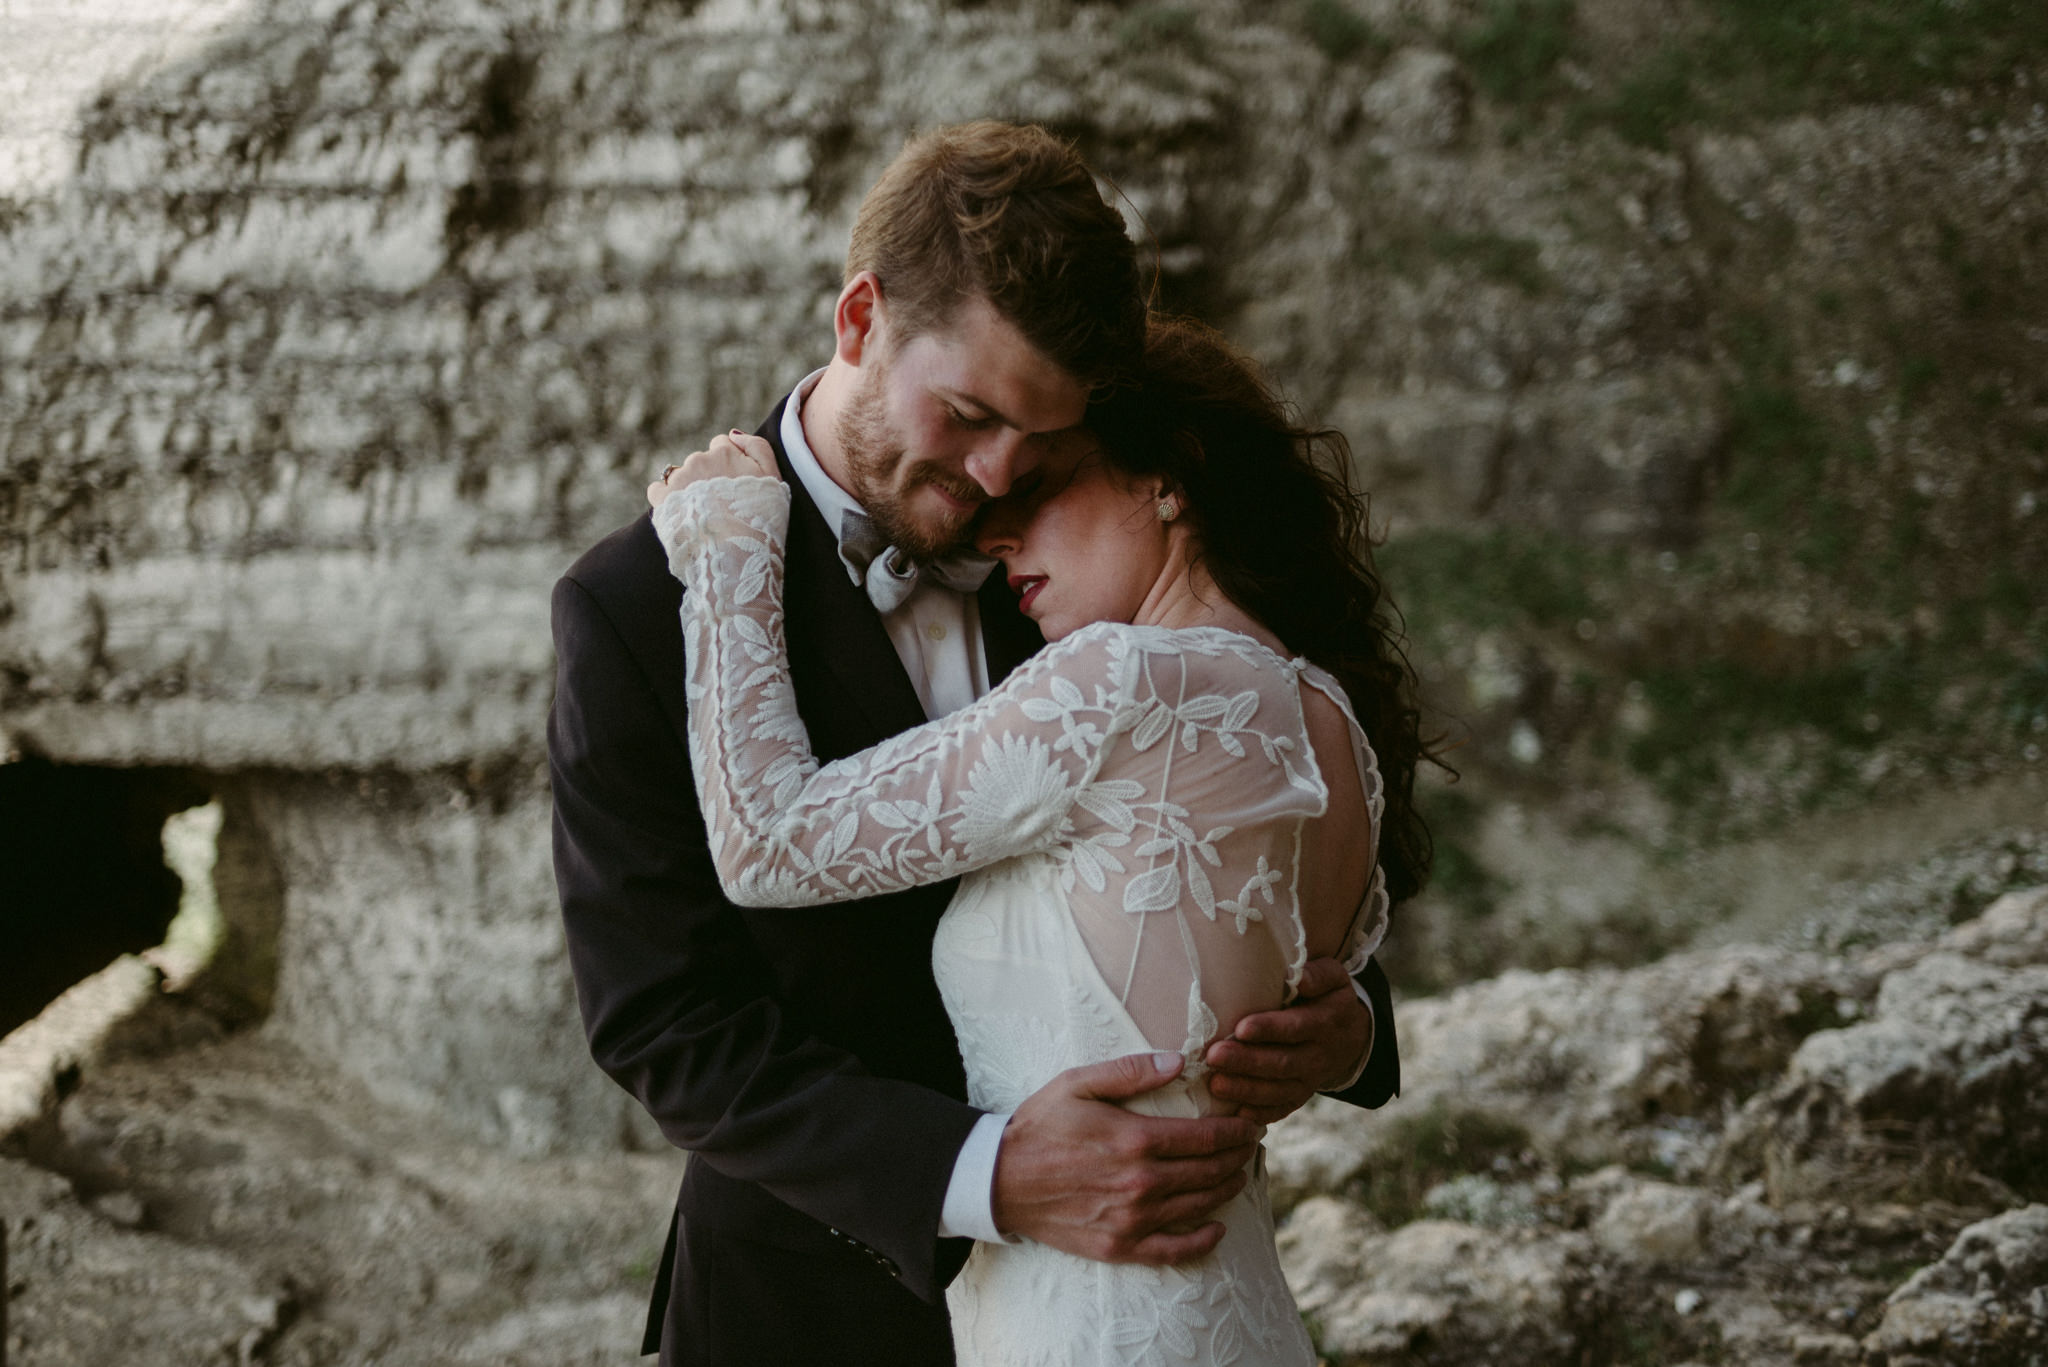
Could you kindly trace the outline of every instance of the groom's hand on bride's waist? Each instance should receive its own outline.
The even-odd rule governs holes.
[[[1269,1124],[1286,1117],[1320,1092],[1340,1090],[1356,1079],[1373,1047],[1374,1025],[1371,1010],[1356,991],[1342,965],[1334,959],[1315,959],[1305,964],[1295,1001],[1288,1007],[1244,1016],[1229,1036],[1210,1045],[1204,1059],[1211,1071],[1207,1084],[1214,1098],[1235,1104],[1238,1114]]]
[[[1213,1249],[1224,1229],[1208,1217],[1243,1188],[1263,1126],[1242,1117],[1163,1118],[1134,1114],[1115,1103],[1166,1084],[1181,1071],[1179,1055],[1135,1055],[1062,1073],[1023,1102],[1003,1132],[993,1181],[992,1208],[998,1229],[1099,1261],[1171,1264],[1199,1257]]]

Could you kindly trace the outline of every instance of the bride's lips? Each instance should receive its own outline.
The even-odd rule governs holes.
[[[1047,581],[1047,576],[1039,575],[1011,575],[1008,579],[1009,587],[1019,595],[1019,611],[1028,612],[1034,600]]]

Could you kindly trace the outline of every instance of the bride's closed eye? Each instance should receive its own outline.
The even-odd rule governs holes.
[[[1048,489],[1048,482],[1043,470],[1033,470],[1017,477],[1005,494],[984,504],[975,525],[980,531],[1000,536],[1014,533],[1028,523],[1036,510],[1054,490]]]
[[[1007,497],[1019,500],[1020,507],[1027,515],[1069,487],[1082,472],[1098,460],[1091,453],[1078,459],[1048,460],[1014,481]]]

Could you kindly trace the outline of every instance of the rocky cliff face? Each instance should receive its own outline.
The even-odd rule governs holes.
[[[2028,1082],[2048,1061],[2048,890],[2009,895],[1932,946],[1895,945],[1847,957],[1791,957],[1736,950],[1673,957],[1643,970],[1512,974],[1412,1006],[1403,1018],[1407,1082],[1400,1105],[1363,1122],[1322,1101],[1274,1130],[1268,1159],[1281,1200],[1300,1201],[1282,1228],[1292,1284],[1333,1362],[1488,1362],[1510,1343],[1533,1361],[1905,1363],[2020,1363],[2048,1345],[2048,1304],[2038,1279],[2048,1226],[2038,1133],[2047,1114]]]
[[[844,233],[860,189],[915,126],[990,114],[1051,124],[1114,178],[1158,256],[1163,299],[1225,325],[1311,412],[1344,428],[1394,530],[1386,561],[1433,692],[1464,732],[1473,803],[1436,795],[1445,891],[1411,937],[1410,981],[1659,950],[1725,907],[1698,902],[1636,938],[1651,873],[1592,895],[1579,871],[1548,880],[1521,859],[1562,841],[1610,870],[1652,869],[1672,847],[1903,789],[2002,781],[2038,820],[2043,618],[2029,586],[2048,574],[2048,365],[2048,127],[2039,21],[2021,5],[1869,7],[1855,63],[1822,54],[1798,75],[1737,60],[1747,40],[1797,54],[1800,31],[1684,5],[1659,20],[1591,1],[955,5],[712,0],[697,4],[264,0],[239,8],[196,5],[75,114],[64,156],[12,181],[0,209],[0,720],[12,748],[71,764],[174,767],[227,795],[231,835],[276,872],[253,926],[278,926],[275,1031],[402,1096],[434,1096],[482,1133],[530,1147],[616,1143],[633,1122],[581,1058],[546,871],[541,739],[551,672],[546,589],[578,549],[632,515],[646,474],[711,431],[751,423],[822,355]],[[0,20],[55,53],[69,34],[33,6]],[[1497,817],[1512,806],[1550,823],[1518,839]],[[1583,902],[1590,933],[1539,934]]]
[[[1729,947],[1634,969],[1508,974],[1405,1009],[1404,1097],[1372,1115],[1322,1102],[1272,1129],[1267,1151],[1288,1281],[1331,1364],[1836,1364],[1840,1367],[2009,1367],[2048,1351],[2048,1178],[2038,1160],[2048,1109],[2037,1082],[2048,1063],[2048,887],[2008,895],[1932,943],[1792,958]],[[151,1344],[169,1361],[242,1360],[304,1367],[340,1363],[615,1364],[630,1361],[676,1174],[674,1155],[538,1156],[464,1142],[456,1112],[424,1117],[392,1110],[271,1032],[187,1045],[172,1057],[131,1056],[101,1065],[27,1137],[31,1164],[0,1156],[0,1213],[10,1234],[10,1359],[29,1367],[107,1361]]]

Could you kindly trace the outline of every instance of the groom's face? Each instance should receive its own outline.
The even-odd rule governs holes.
[[[1033,345],[984,298],[970,298],[942,325],[907,338],[890,337],[885,311],[871,331],[858,382],[835,427],[855,496],[890,542],[918,556],[933,554],[963,545],[981,505],[1003,494],[1045,456],[1048,435],[1079,425],[1087,409],[1085,388]]]

